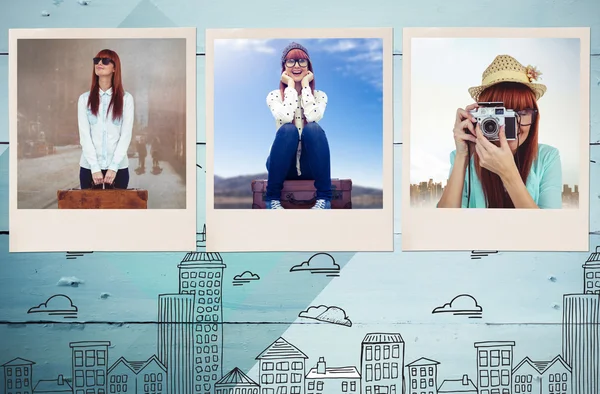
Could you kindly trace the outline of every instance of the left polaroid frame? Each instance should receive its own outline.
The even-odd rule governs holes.
[[[62,29],[9,29],[9,214],[9,252],[58,252],[62,251],[149,252],[195,250],[197,226],[196,129],[196,28],[66,28]],[[118,193],[127,194],[141,190],[141,204],[94,205],[77,196],[71,205],[58,207],[62,192],[89,192],[81,179],[95,168],[103,170],[118,169],[116,175],[123,174]],[[86,114],[85,94],[95,88],[93,81],[102,77],[92,59],[105,49],[111,49],[117,60],[108,62],[112,87],[103,91],[100,83],[97,115]],[[161,57],[153,58],[147,50],[152,43],[177,57],[168,66],[163,63],[151,67],[147,62],[160,61]],[[112,111],[111,94],[120,90],[124,91],[122,110]],[[169,103],[164,105],[152,98],[167,94],[161,87],[173,85],[178,88],[168,89]],[[32,86],[32,78],[37,85],[37,96],[33,100],[23,90]],[[122,85],[117,82],[117,63],[123,66]],[[39,62],[45,60],[53,72],[40,71]],[[98,122],[103,136],[99,138],[91,133]],[[116,193],[99,197],[104,201],[114,201]],[[20,190],[28,182],[39,185]],[[92,167],[86,157],[99,163]],[[153,163],[146,171],[142,163]],[[19,171],[30,172],[25,179]],[[33,157],[26,166],[22,160]],[[148,152],[140,156],[136,149]],[[83,153],[82,142],[88,149]],[[107,115],[103,122],[101,112]],[[94,190],[100,193],[112,190]]]
[[[393,250],[393,177],[392,28],[315,29],[207,29],[206,34],[206,173],[206,222],[210,232],[207,242],[207,250],[224,252],[346,251],[384,252]],[[333,122],[323,127],[330,142],[332,189],[334,178],[362,178],[358,184],[378,178],[381,199],[377,209],[360,208],[352,195],[351,209],[295,209],[291,206],[279,212],[269,212],[252,198],[261,198],[248,177],[235,175],[244,171],[265,172],[264,164],[273,138],[283,127],[300,129],[305,112],[292,125],[289,120],[277,119],[281,124],[279,129],[272,126],[275,121],[267,106],[269,97],[280,84],[282,62],[281,53],[293,43],[308,45],[311,59],[308,65],[299,67],[310,67],[315,60],[316,97],[326,101],[325,122]],[[245,200],[241,208],[219,209],[215,194],[215,179],[223,176],[218,169],[229,168],[255,150],[260,152],[233,170],[238,171],[227,176],[242,185]],[[356,116],[347,106],[364,99],[367,89],[359,78],[367,73],[368,59],[377,63],[378,98],[359,108],[370,108],[368,113],[378,126],[371,129],[367,119],[347,120]],[[236,59],[236,55],[243,62],[255,64],[256,74],[240,74],[227,78],[222,59]],[[346,54],[347,64],[362,75],[337,82],[346,69],[327,54],[333,52],[340,54],[350,48],[359,48],[362,53]],[[361,161],[368,144],[375,138],[377,149],[369,156],[374,158],[371,164]],[[354,133],[356,144],[350,148],[342,137],[334,143],[334,133]],[[224,154],[224,141],[247,141]],[[308,208],[316,201],[316,190],[302,198]],[[346,156],[356,158],[339,165],[340,146]],[[335,51],[314,49],[333,42]],[[377,43],[377,57],[370,56],[373,47],[364,43]],[[223,109],[228,105],[238,110],[223,116]],[[241,79],[236,89],[235,78],[253,78],[245,83]],[[327,91],[329,101],[321,95],[320,89]],[[324,66],[327,60],[335,62],[333,67]],[[348,114],[343,120],[333,114]],[[268,181],[266,174],[259,174],[262,180]],[[246,97],[249,101],[240,100],[236,95]],[[236,129],[237,135],[225,138]],[[320,134],[319,125],[312,135]],[[308,118],[303,125],[313,124]],[[343,97],[351,97],[344,105]],[[340,86],[349,89],[341,93]],[[295,109],[297,117],[301,110]],[[300,155],[297,160],[304,161]]]

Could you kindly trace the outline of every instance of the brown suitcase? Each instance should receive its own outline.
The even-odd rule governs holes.
[[[293,180],[289,181],[284,181],[281,197],[281,205],[286,209],[307,209],[312,208],[316,201],[316,191],[313,180]],[[352,204],[351,200],[352,182],[350,179],[338,179],[332,179],[332,192],[331,209],[352,209]],[[267,180],[252,180],[253,200],[252,209],[265,209],[265,200]]]
[[[103,188],[95,188],[89,189],[79,189],[57,190],[58,209],[147,209],[148,195],[148,191],[143,189],[118,189],[113,187]]]

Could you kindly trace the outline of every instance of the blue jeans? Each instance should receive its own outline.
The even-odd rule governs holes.
[[[127,189],[130,178],[128,168],[124,168],[117,171],[113,184],[115,188],[122,189]],[[94,187],[91,170],[86,168],[80,167],[80,189],[90,189]],[[101,170],[103,175],[106,175],[107,170]]]
[[[298,130],[295,125],[288,123],[281,126],[277,132],[266,165],[268,173],[268,179],[266,195],[266,200],[280,200],[284,180],[313,180],[316,191],[316,198],[330,201],[332,197],[330,167],[330,150],[325,132],[315,121],[306,124],[302,130],[302,149],[300,163],[301,175],[297,175],[296,162],[296,156],[298,144],[300,139]]]

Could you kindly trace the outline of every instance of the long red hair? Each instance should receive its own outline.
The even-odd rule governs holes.
[[[312,62],[310,61],[309,57],[305,52],[300,49],[295,48],[288,52],[283,63],[282,62],[282,67],[281,74],[286,70],[285,60],[292,58],[297,59],[308,59],[308,65],[307,67],[309,71],[313,72]],[[284,96],[284,91],[287,85],[280,81],[280,89],[282,101]],[[315,89],[315,80],[313,74],[313,78],[309,85],[313,94]]]
[[[112,76],[112,95],[108,110],[109,112],[112,107],[112,115],[114,121],[121,118],[123,113],[124,91],[121,74],[121,64],[120,59],[116,52],[108,49],[103,49],[95,56],[109,58],[112,60],[114,67],[114,72]],[[99,97],[99,78],[95,72],[95,64],[92,67],[92,80],[88,102],[88,107],[95,116],[97,116],[98,112],[100,98]]]
[[[524,84],[512,82],[504,82],[492,86],[484,90],[480,95],[478,101],[481,102],[503,102],[505,107],[512,110],[517,111],[528,109],[535,109],[527,138],[518,148],[514,156],[519,172],[524,183],[526,182],[533,162],[536,159],[538,150],[538,135],[539,113],[535,95],[531,89]],[[505,191],[501,178],[496,174],[480,166],[479,156],[474,154],[475,165],[477,174],[481,182],[488,208],[514,208],[514,205],[509,195]]]

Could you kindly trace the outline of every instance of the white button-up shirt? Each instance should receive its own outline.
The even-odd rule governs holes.
[[[115,171],[129,167],[127,151],[131,141],[134,116],[134,102],[131,94],[125,91],[124,98],[122,119],[112,120],[112,108],[109,113],[108,108],[113,91],[111,87],[106,91],[99,90],[100,99],[97,117],[93,115],[87,104],[90,92],[83,93],[78,99],[78,121],[80,140],[82,151],[80,162],[81,167],[88,169],[93,173],[108,169]]]

